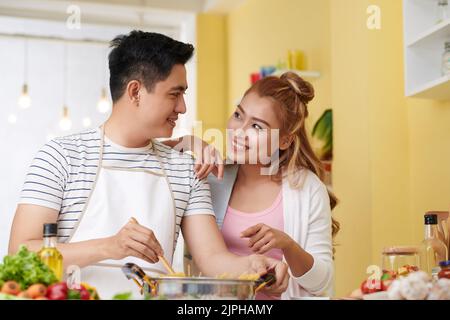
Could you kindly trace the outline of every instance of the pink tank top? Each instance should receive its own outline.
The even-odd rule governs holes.
[[[282,192],[280,192],[273,204],[268,208],[262,211],[254,213],[247,213],[236,210],[228,206],[226,214],[223,222],[222,233],[226,244],[230,252],[242,256],[246,256],[254,253],[248,246],[248,238],[241,238],[240,233],[250,227],[260,223],[266,224],[266,225],[279,230],[284,230],[283,206],[282,197]],[[273,249],[264,254],[267,256],[281,261],[283,258],[283,252],[279,249]],[[261,294],[257,294],[256,299],[261,300],[273,299],[275,298]]]

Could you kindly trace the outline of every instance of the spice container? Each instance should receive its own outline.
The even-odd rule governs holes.
[[[406,275],[414,271],[418,271],[419,259],[418,249],[416,247],[396,246],[394,247],[389,247],[384,249],[382,253],[382,263],[383,273],[391,273],[394,277]]]

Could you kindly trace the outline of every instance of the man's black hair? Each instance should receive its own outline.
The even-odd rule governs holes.
[[[135,30],[126,35],[119,35],[111,41],[110,46],[113,48],[109,55],[110,85],[111,96],[114,103],[123,95],[129,81],[133,80],[137,80],[141,81],[149,92],[152,92],[157,82],[166,80],[175,64],[180,64],[184,65],[193,56],[194,47],[190,44],[183,43],[161,34]]]

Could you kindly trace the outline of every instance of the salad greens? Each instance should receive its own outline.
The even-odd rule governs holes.
[[[112,299],[115,300],[131,300],[132,298],[132,292],[126,292],[122,293],[119,293],[115,295]]]
[[[40,283],[47,286],[58,281],[53,272],[40,260],[37,254],[28,250],[25,246],[21,246],[15,255],[5,256],[3,260],[3,264],[0,264],[0,285],[7,281],[13,280],[19,284],[23,291],[33,284]]]

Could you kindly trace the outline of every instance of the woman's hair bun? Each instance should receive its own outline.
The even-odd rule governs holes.
[[[306,81],[294,72],[287,72],[283,74],[282,74],[280,78],[281,79],[287,81],[289,85],[297,94],[300,98],[301,101],[306,104],[310,102],[314,97],[315,95],[313,86],[307,81]]]

